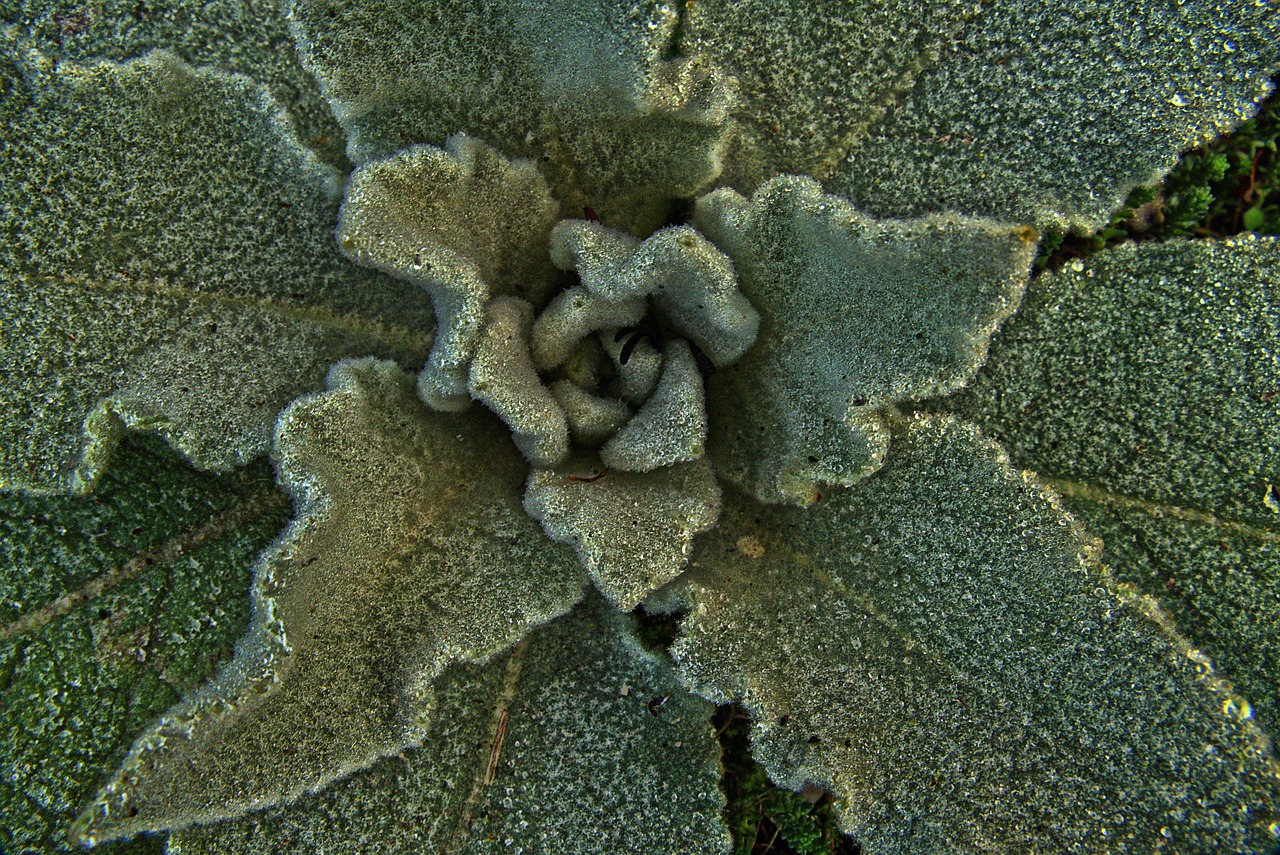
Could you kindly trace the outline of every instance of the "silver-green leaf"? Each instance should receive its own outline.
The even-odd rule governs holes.
[[[277,429],[276,452],[279,476],[293,495],[299,518],[257,564],[251,627],[218,677],[170,710],[138,738],[122,766],[78,821],[75,835],[86,843],[231,817],[295,797],[421,741],[437,709],[431,684],[450,662],[484,660],[518,640],[531,628],[567,611],[580,597],[584,577],[568,551],[545,540],[519,504],[526,468],[504,434],[487,416],[453,417],[434,414],[415,398],[412,379],[391,362],[343,361],[330,372],[330,391],[301,399],[283,414]]]
[[[1117,585],[1096,558],[1094,545],[1035,477],[1013,470],[1002,450],[966,422],[926,416],[898,426],[884,469],[811,509],[761,508],[726,500],[725,519],[699,550],[683,595],[691,608],[673,652],[686,683],[712,701],[740,699],[755,717],[754,751],[776,781],[794,789],[816,784],[838,796],[842,825],[868,853],[916,852],[1107,851],[1257,852],[1273,843],[1280,772],[1246,705],[1214,671],[1206,657],[1173,632],[1153,602]]]
[[[275,416],[296,395],[319,388],[328,364],[344,356],[379,355],[418,364],[430,346],[431,308],[414,287],[345,263],[331,235],[338,204],[338,175],[299,144],[279,107],[264,88],[238,76],[190,68],[169,54],[157,53],[124,64],[53,65],[37,54],[18,58],[4,42],[6,127],[5,180],[0,186],[0,226],[8,237],[0,247],[0,350],[7,362],[24,366],[0,380],[0,486],[35,491],[84,490],[92,485],[123,428],[157,431],[200,467],[224,470],[266,453]]]
[[[615,853],[619,852],[718,853],[728,851],[728,835],[720,819],[719,750],[708,722],[711,706],[682,690],[665,658],[643,650],[631,635],[631,621],[594,595],[574,612],[541,629],[487,666],[454,666],[441,676],[436,691],[442,711],[420,748],[408,750],[290,805],[252,814],[234,822],[180,831],[170,837],[170,855],[249,855],[274,847],[294,852],[321,846],[331,855],[358,855],[376,841],[377,851],[397,855],[511,852]]]
[[[712,376],[707,389],[711,429],[710,453],[720,472],[765,502],[813,502],[821,492],[820,484],[851,484],[880,465],[888,440],[880,409],[901,401],[946,393],[962,385],[980,366],[990,334],[1019,304],[1035,241],[1034,229],[941,215],[912,221],[877,221],[856,211],[843,198],[823,193],[815,179],[787,175],[765,184],[749,200],[725,188],[698,200],[694,224],[733,260],[740,289],[761,316],[757,343],[737,364]]]
[[[857,206],[881,216],[910,217],[942,209],[999,219],[1088,230],[1103,226],[1134,185],[1158,181],[1182,151],[1209,140],[1251,115],[1272,87],[1269,77],[1280,67],[1280,19],[1274,2],[1176,3],[1115,3],[1102,0],[1074,3],[1067,14],[1057,2],[1002,0],[976,5],[972,20],[943,44],[939,58],[915,77],[912,85],[823,180],[828,190],[848,196]]]
[[[1198,641],[1255,707],[1261,721],[1274,733],[1280,718],[1280,506],[1280,240],[1244,237],[1220,242],[1190,242],[1120,247],[1034,280],[1022,313],[993,340],[990,360],[967,392],[937,403],[936,407],[971,417],[1004,442],[1016,464],[1037,469],[1106,543],[1108,560],[1120,575],[1167,603],[1181,627]]]

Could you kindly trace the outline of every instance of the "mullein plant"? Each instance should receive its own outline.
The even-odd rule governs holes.
[[[3,846],[7,853],[166,840],[167,852],[728,852],[711,705],[737,701],[752,717],[752,752],[780,787],[831,794],[841,827],[867,852],[1267,852],[1280,838],[1280,771],[1265,733],[1280,724],[1279,246],[1264,237],[1119,246],[1028,281],[1043,232],[1100,228],[1136,185],[1157,181],[1182,151],[1250,117],[1280,62],[1280,15],[1274,4],[971,3],[529,2],[294,0],[212,18],[198,5],[32,3],[4,5],[3,330],[0,484],[5,488]],[[640,645],[630,610],[679,615],[669,659]],[[264,454],[292,501],[293,521],[253,560],[285,503],[259,482]],[[129,432],[157,435],[207,477],[155,459]]]

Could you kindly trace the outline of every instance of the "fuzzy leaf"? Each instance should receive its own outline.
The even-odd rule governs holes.
[[[858,207],[881,216],[910,217],[944,209],[993,218],[1089,230],[1105,225],[1134,185],[1153,182],[1172,167],[1179,152],[1211,139],[1253,113],[1256,102],[1272,90],[1268,77],[1280,67],[1280,18],[1274,3],[1115,3],[1098,0],[1073,4],[1068,15],[1058,3],[1000,0],[983,5],[965,29],[950,38],[939,59],[915,77],[914,84],[832,171],[821,176],[828,190],[848,196]]]
[[[630,611],[648,594],[677,576],[687,565],[694,537],[715,525],[720,509],[720,489],[705,458],[640,474],[609,470],[599,477],[578,475],[562,470],[535,470],[529,477],[524,502],[527,512],[541,523],[549,538],[572,545],[597,587],[619,608]]]
[[[30,490],[82,490],[93,483],[122,427],[158,431],[199,466],[225,470],[265,453],[275,416],[290,399],[318,387],[328,364],[343,356],[376,354],[418,363],[429,345],[430,309],[411,286],[351,268],[338,254],[330,229],[337,212],[336,175],[300,146],[264,90],[242,78],[191,69],[166,54],[120,65],[64,66],[43,76],[32,67],[12,66],[4,103],[26,105],[10,118],[14,134],[5,144],[7,181],[0,185],[0,224],[11,238],[0,245],[0,347],[7,362],[24,365],[0,381],[0,486]],[[387,327],[379,315],[407,326]]]
[[[810,0],[804,3],[777,3],[770,0],[700,0],[686,5],[679,47],[686,53],[710,55],[738,80],[742,98],[732,114],[737,130],[725,159],[724,180],[746,194],[779,173],[802,173],[825,177],[911,85],[917,74],[937,60],[941,45],[973,15],[972,6],[956,0],[918,4],[887,3],[882,0]]]
[[[271,428],[279,411],[296,396],[320,386],[330,363],[344,356],[374,353],[397,357],[411,364],[423,358],[431,339],[354,316],[263,300],[202,293],[155,282],[54,279],[14,275],[1,282],[0,320],[6,331],[0,342],[0,360],[25,368],[0,374],[0,487],[35,492],[83,491],[92,487],[105,468],[116,443],[126,428],[157,433],[200,468],[227,471],[264,454],[269,449]]]
[[[1171,631],[1153,602],[1115,585],[1083,534],[1035,478],[1012,469],[1002,451],[968,424],[934,416],[900,426],[884,469],[813,509],[765,508],[728,500],[723,522],[699,549],[685,595],[692,609],[673,651],[687,686],[717,702],[739,697],[757,720],[753,740],[757,756],[778,783],[796,790],[813,783],[838,795],[843,826],[868,853],[1152,850],[1258,852],[1272,843],[1280,776],[1265,737],[1204,656]]]
[[[209,66],[248,76],[266,86],[299,126],[299,138],[327,161],[342,167],[344,135],[321,95],[316,81],[304,70],[295,51],[289,48],[291,37],[282,5],[274,0],[234,0],[213,4],[200,0],[165,0],[161,3],[132,0],[101,0],[90,5],[60,0],[10,0],[14,11],[0,16],[18,24],[16,38],[24,49],[34,49],[61,62],[123,61],[162,48],[195,66]]]
[[[344,252],[352,259],[421,286],[429,293],[439,322],[435,349],[419,380],[422,399],[437,409],[457,411],[467,407],[467,362],[474,356],[488,298],[503,295],[538,301],[553,287],[556,272],[549,257],[548,235],[554,225],[556,206],[541,175],[530,162],[510,161],[475,139],[457,135],[450,137],[444,149],[418,145],[389,158],[362,167],[352,175],[341,210],[337,236]]]
[[[308,852],[320,846],[333,855],[366,853],[372,840],[388,855],[504,851],[597,853],[623,852],[716,853],[728,851],[727,834],[718,816],[724,801],[717,787],[719,751],[708,723],[710,706],[680,689],[665,659],[640,649],[630,634],[631,622],[594,596],[570,615],[534,632],[511,653],[485,666],[454,666],[439,679],[437,692],[443,712],[423,744],[294,803],[223,824],[180,831],[171,837],[169,855]]]
[[[888,434],[877,410],[898,401],[947,393],[965,382],[982,362],[990,334],[1020,301],[1035,242],[1034,230],[948,216],[909,221],[877,221],[856,212],[845,200],[823,193],[814,179],[787,175],[769,182],[749,200],[726,188],[703,197],[696,206],[695,225],[733,259],[741,290],[761,316],[758,342],[739,363],[710,377],[707,390],[711,429],[710,451],[719,471],[764,501],[814,502],[819,483],[850,484],[877,468],[885,452]]]
[[[86,843],[225,818],[292,798],[422,740],[436,708],[430,684],[453,661],[482,661],[572,605],[581,596],[582,574],[573,558],[541,537],[518,503],[526,469],[502,430],[481,414],[469,418],[434,415],[416,399],[411,378],[391,363],[367,360],[340,362],[329,374],[330,391],[299,400],[280,417],[275,448],[279,475],[294,497],[298,518],[256,567],[253,620],[232,661],[210,682],[170,710],[136,741],[120,770],[80,818],[75,834]]]
[[[361,163],[387,156],[415,142],[439,145],[457,131],[479,138],[510,156],[531,157],[541,162],[566,216],[580,215],[584,205],[593,205],[605,222],[646,231],[665,217],[665,198],[691,195],[718,175],[732,93],[728,80],[703,57],[666,58],[679,17],[670,4],[659,2],[491,2],[472,0],[406,0],[374,6],[295,0],[290,9],[300,54],[317,77],[349,135],[351,158]]]
[[[17,57],[10,43],[0,42],[6,65],[2,104],[8,119],[4,153],[6,181],[0,185],[0,224],[8,238],[0,246],[0,271],[52,277],[88,276],[97,279],[167,280],[179,287],[237,297],[269,298],[360,314],[427,330],[433,322],[429,307],[412,285],[351,266],[340,254],[332,235],[339,202],[339,174],[298,143],[286,116],[264,88],[241,76],[190,67],[163,51],[121,64],[57,65],[38,55]]]
[[[0,494],[0,818],[0,849],[7,853],[67,853],[78,850],[65,836],[73,818],[120,760],[130,739],[152,718],[212,674],[217,659],[226,655],[249,619],[248,588],[253,557],[289,520],[289,498],[273,486],[271,469],[262,461],[238,473],[214,478],[181,465],[156,439],[131,438],[122,444],[118,457],[91,497],[46,497]],[[102,848],[103,854],[158,852],[153,843]]]
[[[1243,238],[1218,243],[1193,242],[1121,247],[1035,280],[1022,313],[993,340],[990,359],[970,391],[937,404],[978,421],[1005,443],[1016,464],[1037,469],[1106,542],[1109,560],[1120,575],[1161,599],[1256,708],[1261,720],[1274,734],[1280,725],[1280,514],[1274,493],[1280,481],[1280,240]]]

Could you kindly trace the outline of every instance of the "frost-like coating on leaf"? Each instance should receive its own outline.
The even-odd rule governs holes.
[[[1241,238],[1220,242],[1191,242],[1119,247],[1035,280],[1021,314],[993,338],[990,358],[969,390],[937,405],[973,418],[1005,443],[1016,464],[1036,469],[1058,487],[1104,537],[1118,573],[1169,603],[1181,625],[1201,643],[1275,729],[1280,725],[1280,635],[1274,631],[1280,616],[1279,516],[1274,491],[1280,486],[1280,240]]]
[[[0,724],[0,845],[8,855],[68,855],[76,851],[65,836],[86,798],[117,765],[119,751],[146,721],[163,712],[178,696],[206,680],[249,620],[248,590],[254,556],[276,537],[291,515],[288,498],[273,485],[273,475],[265,460],[223,477],[195,472],[154,437],[133,436],[126,440],[91,498],[0,493]]]
[[[35,490],[80,490],[94,482],[122,425],[158,431],[199,466],[226,470],[265,452],[275,415],[293,396],[317,388],[327,364],[343,356],[377,354],[417,362],[433,317],[427,303],[406,298],[413,290],[379,274],[355,270],[340,257],[330,235],[337,206],[337,175],[298,144],[282,112],[263,89],[244,78],[190,68],[165,53],[126,63],[53,67],[37,54],[5,58],[5,181],[0,187],[0,268],[5,294],[0,316],[15,333],[2,343],[8,357],[28,369],[5,375],[0,485]],[[387,330],[372,320],[381,317],[419,327],[422,333]]]
[[[712,454],[720,471],[764,501],[812,502],[822,483],[849,484],[878,467],[888,436],[876,409],[900,401],[942,394],[961,386],[982,363],[990,334],[1018,305],[1035,245],[1034,230],[943,215],[911,221],[878,221],[858,213],[841,197],[824,194],[814,179],[788,175],[769,182],[749,200],[726,188],[699,199],[694,224],[733,259],[741,290],[761,316],[759,343],[736,365],[715,374],[708,383]]]
[[[619,328],[637,324],[647,311],[643,297],[609,299],[593,293],[581,286],[574,286],[557,295],[539,316],[532,329],[531,340],[533,359],[539,370],[547,370],[558,367],[570,358],[586,335],[608,328]]]
[[[78,66],[26,54],[5,75],[5,115],[4,182],[0,184],[0,270],[50,277],[87,276],[97,279],[167,280],[182,288],[239,297],[265,297],[370,316],[425,331],[433,324],[428,300],[415,299],[415,288],[375,272],[359,270],[343,259],[331,235],[339,203],[338,175],[298,142],[284,112],[264,88],[243,77],[189,67],[167,53],[157,52],[132,62]],[[8,54],[10,45],[0,42],[0,53]]]
[[[575,444],[590,447],[602,443],[611,436],[632,417],[632,412],[625,402],[617,399],[593,395],[570,381],[562,380],[550,385],[550,391],[563,411],[568,423],[570,434]]]
[[[488,307],[486,320],[470,370],[469,386],[471,393],[500,417],[512,431],[512,439],[531,464],[544,467],[557,466],[569,453],[569,429],[565,414],[553,395],[542,383],[531,360],[529,340],[533,319],[533,309],[528,303],[517,298],[506,297],[493,300]]]
[[[585,290],[609,302],[650,296],[659,319],[700,348],[715,366],[722,367],[735,361],[755,342],[760,318],[737,285],[731,260],[689,226],[667,227],[639,242],[600,224],[584,220],[569,220],[558,223],[551,236],[551,252],[557,266],[578,272]],[[609,323],[603,319],[591,329],[625,326],[626,322]]]
[[[373,840],[379,853],[405,855],[506,852],[587,853],[721,853],[729,850],[728,833],[720,821],[719,752],[708,721],[710,706],[680,689],[665,659],[642,650],[631,636],[631,621],[593,596],[587,605],[531,635],[515,652],[484,667],[454,666],[441,677],[436,688],[442,711],[420,749],[411,749],[295,802],[229,823],[180,831],[170,837],[169,855],[258,855],[265,851],[301,853],[322,845],[328,855],[366,855]]]
[[[740,697],[756,719],[754,750],[776,781],[791,788],[814,783],[837,794],[842,823],[867,853],[1081,851],[1261,852],[1273,844],[1280,773],[1247,709],[1202,656],[1169,630],[1155,604],[1115,585],[1082,532],[1034,477],[1014,471],[1002,451],[970,425],[945,418],[923,418],[901,426],[883,470],[813,509],[765,508],[733,501],[719,527],[702,542],[685,596],[692,608],[673,651],[683,680],[714,702]]]
[[[315,73],[349,136],[349,153],[358,163],[384,157],[414,143],[439,144],[459,130],[481,139],[509,155],[540,160],[566,215],[579,215],[584,205],[592,205],[605,221],[646,231],[664,218],[666,198],[691,196],[718,175],[734,91],[732,82],[703,55],[668,58],[679,17],[673,4],[651,0],[638,4],[613,0],[536,2],[473,0],[397,0],[375,6],[294,0],[290,13],[303,62]]]
[[[139,5],[137,0],[102,0],[91,5],[68,4],[62,0],[20,0],[4,5],[3,20],[18,24],[9,33],[23,49],[32,48],[61,62],[125,61],[157,49],[169,50],[192,66],[210,66],[247,76],[266,85],[298,125],[298,137],[332,164],[341,166],[345,139],[314,79],[303,69],[296,52],[285,47],[291,40],[283,7],[277,0],[237,0],[233,7],[199,0],[175,0]]]
[[[1209,512],[1280,531],[1280,517],[1264,502],[1268,485],[1280,482],[1280,240],[1248,237],[1221,242],[1202,241],[1122,246],[1038,278],[1024,312],[993,341],[991,358],[968,391],[944,405],[980,422],[1006,445],[1014,461],[1050,477],[1066,477],[1116,493]]]
[[[0,488],[40,492],[82,491],[95,485],[124,429],[156,432],[201,469],[228,470],[267,453],[275,417],[290,400],[322,385],[329,364],[342,357],[374,353],[416,363],[424,357],[431,340],[356,317],[262,299],[236,298],[152,282],[31,277],[10,273],[0,285],[0,360],[22,369],[0,372]]]
[[[1066,492],[1064,502],[1089,530],[1103,539],[1106,549],[1104,556],[1120,581],[1128,583],[1158,599],[1170,612],[1178,627],[1189,634],[1252,707],[1260,727],[1273,736],[1280,731],[1280,613],[1280,532],[1209,514],[1132,499],[1081,485],[1053,482]]]
[[[86,843],[229,817],[300,795],[421,740],[434,712],[431,683],[451,661],[481,661],[568,608],[581,596],[581,571],[569,555],[546,543],[518,503],[525,467],[496,426],[482,412],[466,418],[432,414],[414,397],[411,379],[392,363],[363,360],[338,363],[329,375],[331,391],[301,399],[282,415],[277,430],[278,473],[294,497],[299,516],[276,545],[263,554],[256,571],[253,620],[232,661],[213,682],[187,697],[138,738],[123,765],[78,821],[75,834]]]
[[[556,206],[542,177],[529,161],[511,161],[474,139],[455,134],[443,149],[418,145],[385,160],[366,165],[351,176],[337,231],[342,250],[352,259],[414,283],[428,290],[439,323],[435,349],[418,382],[423,401],[443,411],[458,411],[467,407],[467,366],[475,351],[487,301],[491,296],[510,295],[540,302],[552,286],[554,270],[548,257],[547,235],[554,223]]]
[[[881,0],[808,0],[802,3],[780,3],[769,0],[697,0],[686,5],[679,44],[684,52],[709,54],[739,81],[741,102],[733,112],[736,132],[725,160],[724,180],[742,192],[752,192],[761,182],[780,173],[803,173],[822,178],[897,100],[921,70],[936,61],[940,44],[973,15],[973,5],[956,0],[925,3],[885,2]]]
[[[1280,17],[1274,2],[1122,3],[1097,0],[1072,4],[1069,14],[1051,0],[1002,0],[983,5],[971,24],[952,39],[938,61],[916,77],[913,86],[824,180],[827,189],[848,196],[857,206],[881,216],[912,217],[939,210],[1092,230],[1104,224],[1135,184],[1153,182],[1173,165],[1180,152],[1217,136],[1254,112],[1254,103],[1272,90],[1269,78],[1280,66]]]
[[[632,472],[647,472],[677,463],[692,461],[703,456],[707,433],[706,405],[701,374],[687,343],[675,339],[664,346],[662,375],[653,393],[632,418],[606,442],[601,451],[601,458],[608,468]]]
[[[640,474],[609,470],[598,477],[581,474],[582,466],[553,470],[534,470],[529,477],[523,504],[530,515],[539,520],[551,539],[572,545],[598,587],[619,608],[630,611],[651,592],[677,576],[687,564],[694,537],[712,527],[719,516],[720,491],[709,463],[703,459]]]

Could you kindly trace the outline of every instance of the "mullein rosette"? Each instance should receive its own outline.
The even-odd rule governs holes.
[[[1277,766],[1250,706],[1152,600],[1116,580],[1099,544],[1043,479],[1018,467],[981,423],[1026,443],[1020,402],[1040,400],[1047,381],[1013,345],[992,360],[1018,402],[976,377],[1005,322],[1013,342],[1041,227],[1093,225],[1189,141],[1246,113],[1276,63],[1275,22],[1255,11],[1150,13],[1172,56],[1126,41],[1132,10],[1109,9],[1099,45],[1080,45],[1058,13],[944,3],[907,15],[889,6],[776,9],[755,3],[403,3],[374,6],[295,1],[286,12],[299,53],[345,132],[355,169],[344,184],[303,145],[263,87],[158,53],[130,62],[59,69],[29,44],[10,52],[28,103],[15,153],[28,175],[51,175],[73,158],[102,163],[105,210],[136,203],[109,188],[185,186],[170,165],[199,154],[188,125],[228,144],[237,192],[175,215],[183,229],[227,204],[245,213],[219,237],[137,225],[107,271],[94,251],[117,243],[78,226],[72,193],[19,237],[52,253],[11,260],[14,299],[4,308],[43,355],[3,390],[11,408],[1,478],[25,491],[89,489],[124,428],[154,430],[202,467],[225,470],[269,449],[296,518],[256,564],[251,623],[228,664],[144,731],[71,832],[85,845],[167,830],[171,852],[233,852],[310,840],[342,852],[379,839],[392,852],[513,846],[567,852],[615,832],[614,849],[726,851],[709,703],[741,702],[754,718],[752,750],[779,785],[830,791],[842,826],[868,852],[1020,849],[1256,851],[1276,839]],[[1086,82],[1139,59],[1166,68],[1170,91],[1142,88],[1141,103],[1077,134]],[[1187,262],[1202,277],[1233,270],[1265,292],[1276,247],[1263,240],[1221,245]],[[672,664],[637,645],[626,610],[682,614]],[[1163,264],[1137,252],[1099,274],[1136,292],[1168,284]],[[245,270],[218,260],[218,247],[269,222],[279,229]],[[138,156],[117,160],[98,117],[122,103]],[[1089,316],[1134,349],[1155,310]],[[1043,287],[1069,291],[1054,305],[1032,298],[1031,330],[1087,288],[1063,273]],[[1079,55],[1042,57],[1025,38],[1025,16]],[[1028,451],[1051,476],[1073,471],[1054,448]],[[617,831],[584,818],[597,802],[624,812]],[[1234,322],[1267,327],[1276,303],[1263,300]],[[1246,428],[1275,416],[1262,405],[1237,410]],[[1135,401],[1163,386],[1138,370]],[[184,103],[217,103],[206,119],[181,111]],[[106,330],[93,313],[141,319]],[[313,263],[314,288],[285,281]],[[1247,524],[1274,538],[1266,515]],[[987,99],[990,75],[1009,85]]]

